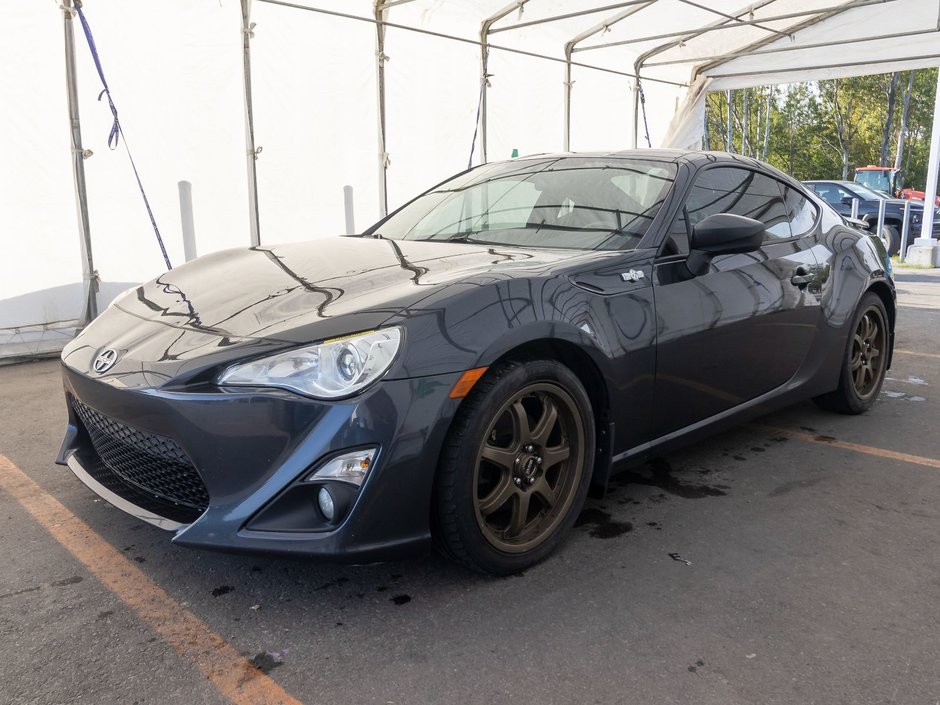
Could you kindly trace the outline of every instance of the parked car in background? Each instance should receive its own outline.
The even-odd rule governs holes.
[[[718,153],[640,150],[616,153],[542,155],[477,167],[439,184],[359,235],[211,253],[126,292],[66,347],[62,356],[69,423],[58,460],[93,490],[123,510],[172,532],[174,543],[195,547],[315,556],[361,563],[413,554],[433,545],[474,570],[512,575],[550,554],[575,522],[591,485],[603,489],[616,466],[650,457],[775,408],[812,398],[822,407],[847,414],[863,413],[876,401],[893,353],[895,290],[882,242],[854,228],[795,180],[758,160]]]
[[[901,248],[901,237],[905,203],[910,203],[911,222],[908,239],[908,247],[919,236],[924,212],[924,203],[892,198],[884,192],[871,189],[859,183],[847,181],[810,180],[802,182],[817,194],[838,212],[847,217],[851,215],[853,198],[859,200],[858,217],[867,221],[872,232],[877,228],[880,201],[885,201],[885,213],[884,230],[880,235],[891,256],[898,254]],[[937,237],[940,232],[940,210],[936,210],[934,214],[933,237]]]

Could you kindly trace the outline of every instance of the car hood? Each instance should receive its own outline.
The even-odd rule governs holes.
[[[537,250],[455,243],[441,243],[350,237],[335,237],[293,244],[223,251],[199,258],[121,295],[113,307],[145,320],[228,338],[282,340],[286,342],[320,339],[374,327],[451,283],[480,275],[514,276],[524,273],[545,272],[591,255],[582,251]]]

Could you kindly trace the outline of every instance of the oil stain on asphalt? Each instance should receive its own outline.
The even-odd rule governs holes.
[[[632,530],[633,526],[631,522],[616,521],[612,519],[610,513],[594,507],[590,507],[583,510],[578,517],[574,526],[578,527],[586,525],[592,525],[593,527],[590,532],[591,537],[606,539],[620,536]]]
[[[628,470],[618,474],[613,480],[619,485],[635,484],[651,486],[673,495],[688,499],[694,499],[712,496],[724,496],[728,487],[724,485],[709,485],[683,482],[673,476],[673,470],[669,462],[662,458],[657,458],[648,463],[645,469],[649,472],[644,472]]]

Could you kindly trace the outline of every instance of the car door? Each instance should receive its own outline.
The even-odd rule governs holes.
[[[815,337],[820,314],[817,258],[813,255],[816,209],[801,192],[761,171],[744,167],[716,165],[700,169],[665,239],[654,267],[653,285],[657,319],[657,350],[654,421],[657,438],[702,421],[785,385],[800,368]],[[714,256],[706,273],[694,277],[685,266],[693,226],[707,216],[718,213],[732,213],[760,220],[766,227],[763,247],[752,253]]]

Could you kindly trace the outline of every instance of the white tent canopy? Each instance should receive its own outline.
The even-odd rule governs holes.
[[[173,263],[182,261],[177,181],[192,181],[198,252],[340,234],[347,229],[342,187],[353,186],[355,222],[359,230],[431,184],[484,159],[497,160],[518,153],[629,148],[651,146],[697,146],[701,140],[705,91],[940,65],[940,0],[621,0],[384,0],[297,0],[166,0],[157,6],[114,0],[86,0],[84,7],[123,126]],[[5,214],[7,254],[0,282],[0,356],[50,350],[79,325],[83,314],[81,226],[70,152],[63,26],[73,23],[82,147],[93,154],[84,159],[88,228],[103,306],[123,287],[158,275],[164,264],[123,147],[108,151],[111,111],[96,99],[101,86],[80,28],[53,0],[6,7],[7,36],[0,46],[0,93],[6,97],[0,128],[10,139],[0,180],[0,206]]]

